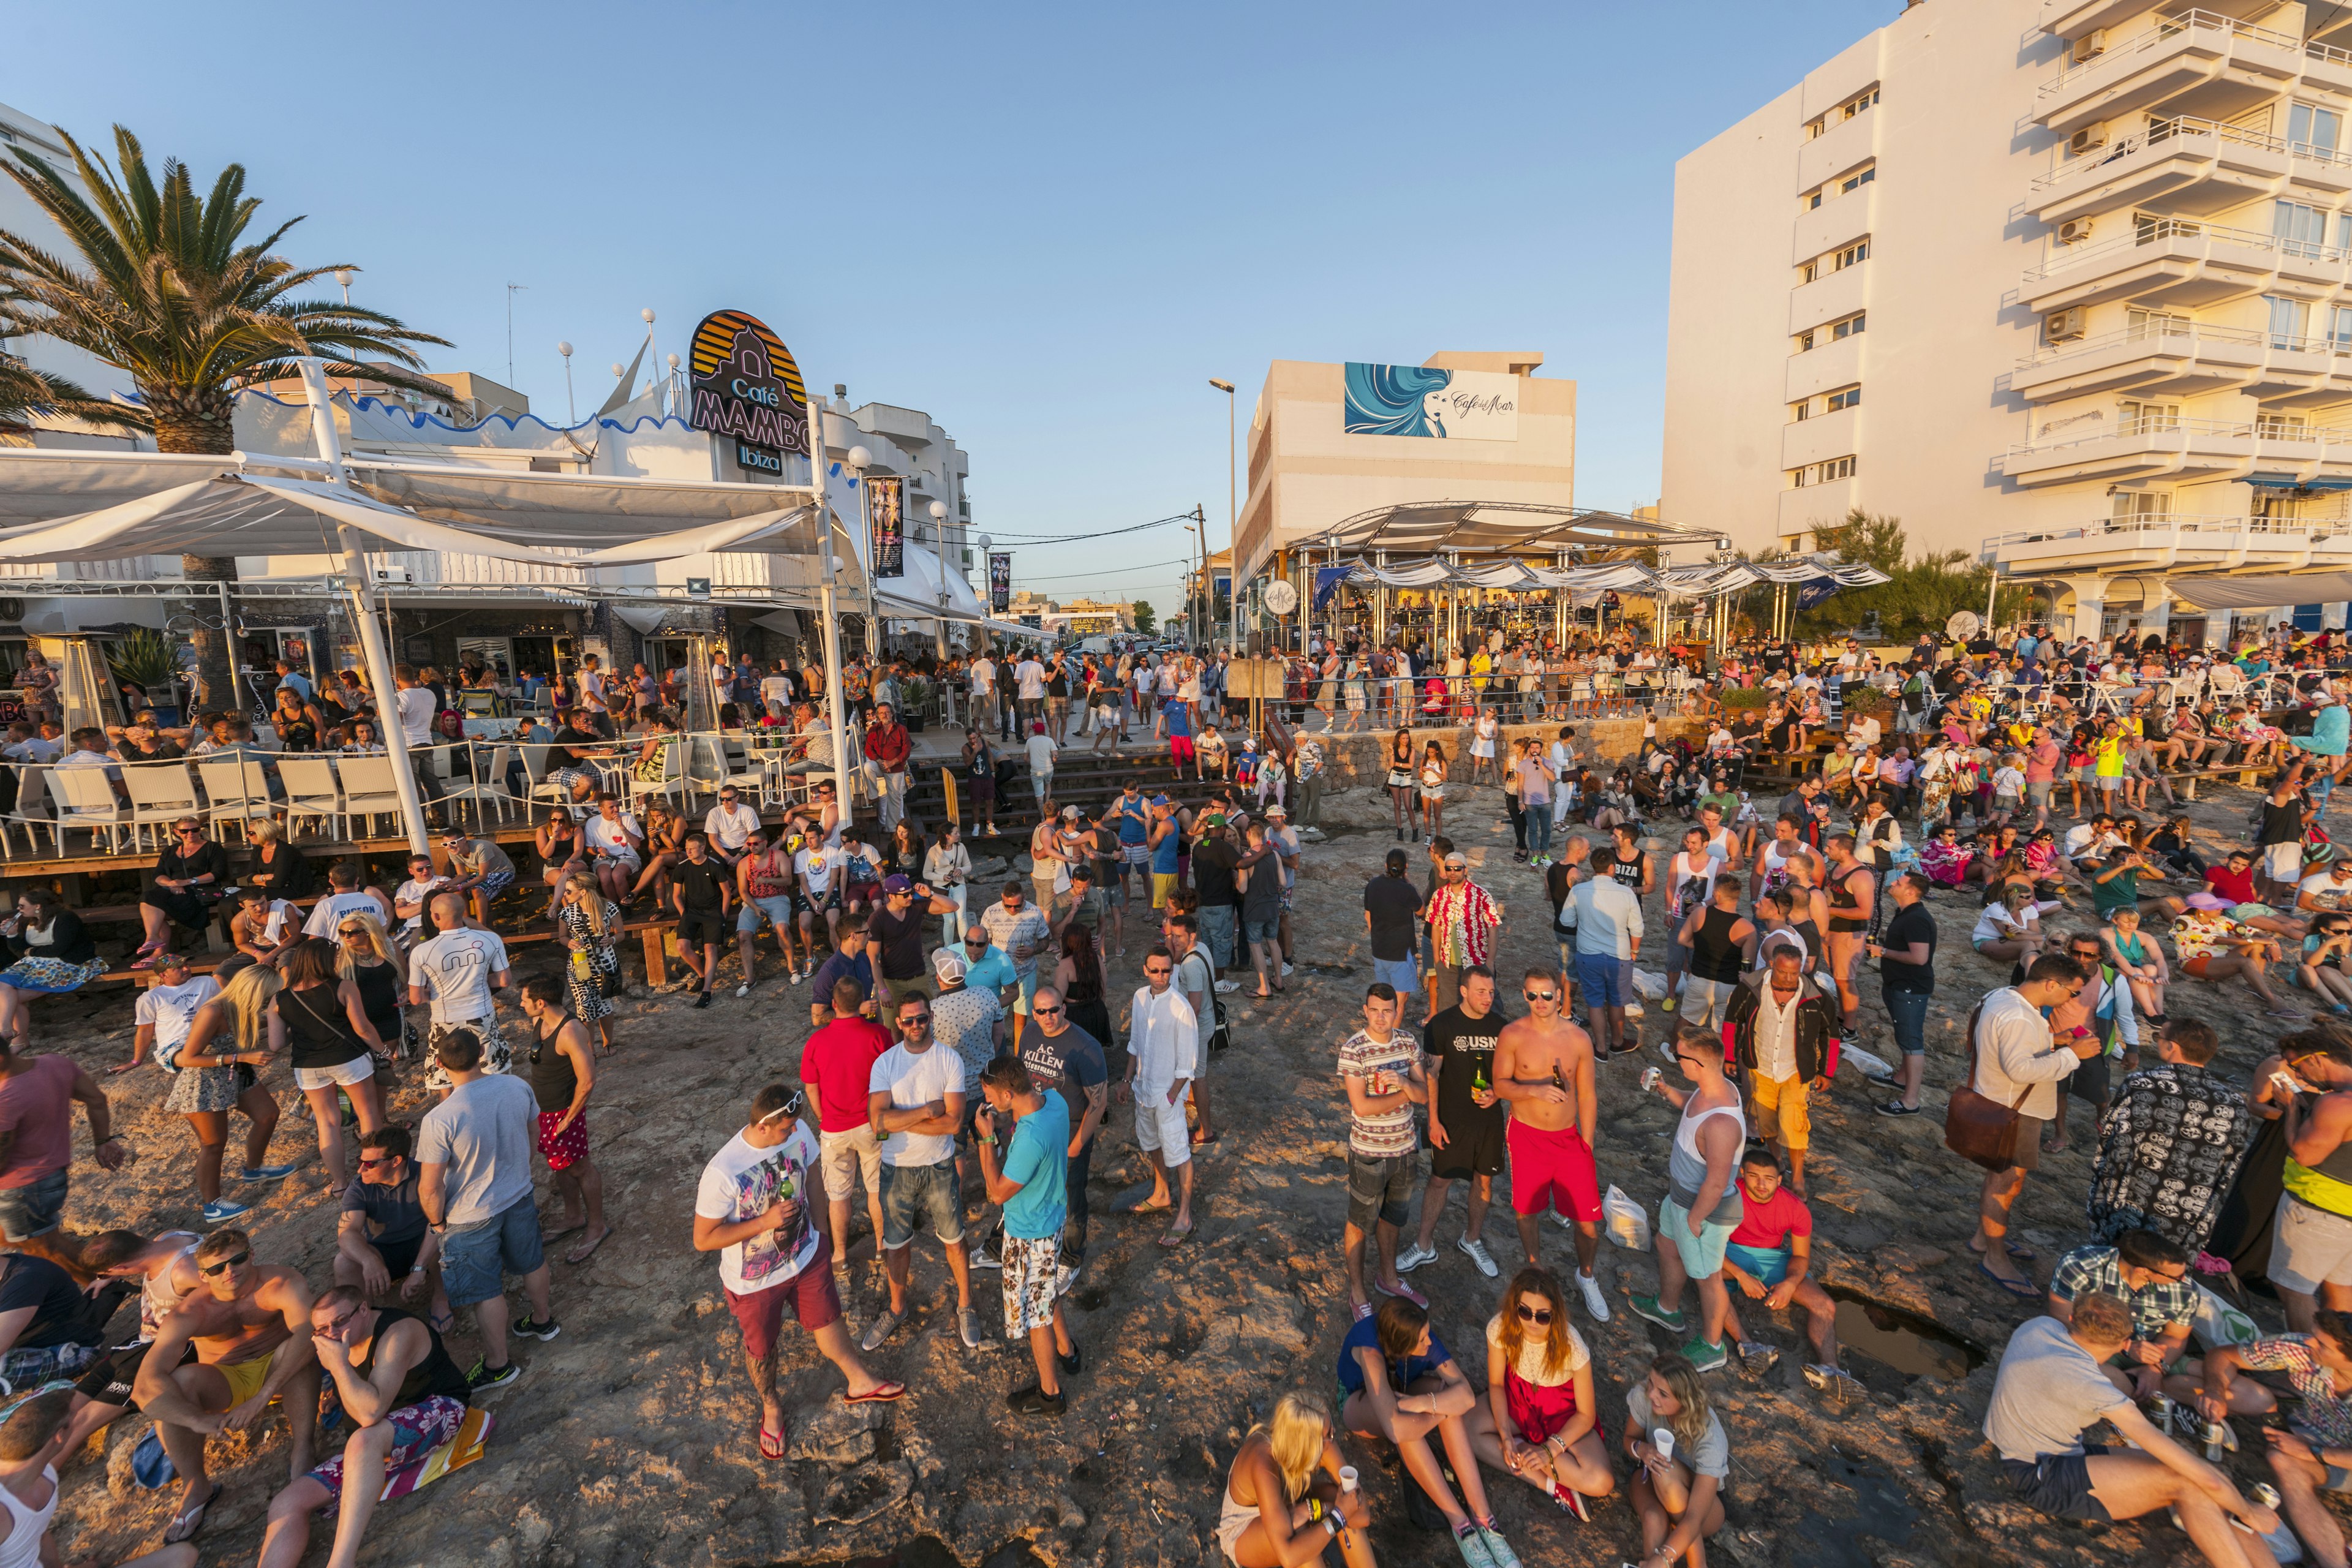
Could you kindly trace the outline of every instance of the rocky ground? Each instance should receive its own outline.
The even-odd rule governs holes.
[[[1340,1261],[1347,1118],[1333,1057],[1370,978],[1359,893],[1391,844],[1386,797],[1358,789],[1328,798],[1297,911],[1298,972],[1286,996],[1234,1010],[1234,1047],[1214,1059],[1210,1083],[1223,1140],[1200,1162],[1200,1231],[1178,1251],[1158,1247],[1159,1222],[1098,1218],[1070,1320],[1088,1360],[1059,1422],[1007,1417],[1001,1395],[1030,1375],[1025,1347],[961,1348],[940,1257],[918,1244],[912,1321],[875,1360],[913,1392],[888,1410],[839,1405],[839,1378],[803,1336],[788,1341],[791,1459],[766,1465],[756,1455],[757,1415],[712,1264],[688,1245],[695,1179],[763,1081],[793,1074],[806,1030],[805,995],[775,981],[697,1014],[674,999],[628,1001],[592,1119],[616,1236],[584,1267],[554,1266],[560,1340],[517,1346],[524,1379],[491,1399],[499,1426],[485,1460],[380,1513],[361,1561],[370,1564],[835,1563],[1187,1565],[1214,1561],[1219,1489],[1243,1433],[1286,1390],[1327,1391],[1349,1315]],[[1870,1397],[1836,1409],[1802,1385],[1795,1325],[1779,1321],[1768,1336],[1791,1353],[1760,1384],[1730,1370],[1709,1375],[1735,1449],[1731,1521],[1710,1552],[1744,1567],[2175,1562],[2187,1542],[2163,1528],[2058,1525],[2009,1503],[1979,1428],[1993,1368],[1932,1367],[1902,1348],[1847,1356]],[[1941,1149],[1939,1115],[1896,1122],[1871,1114],[1872,1090],[1850,1069],[1815,1113],[1816,1275],[1867,1301],[1933,1318],[1948,1334],[1994,1356],[2024,1312],[1968,1266],[1978,1172]],[[163,1078],[146,1070],[104,1079],[139,1159],[110,1178],[79,1153],[70,1227],[197,1226],[185,1124],[163,1113]],[[68,1468],[57,1531],[69,1556],[107,1561],[157,1543],[173,1495],[137,1490],[127,1473],[135,1417]],[[264,1257],[328,1279],[334,1198],[319,1184],[310,1126],[279,1068],[284,1121],[272,1158],[304,1162],[299,1176],[258,1200],[250,1225]],[[1484,860],[1478,878],[1505,902],[1504,969],[1553,957],[1539,876],[1513,861],[1496,793],[1454,791],[1447,829]],[[1620,1497],[1581,1526],[1515,1481],[1487,1477],[1507,1534],[1528,1563],[1613,1564],[1641,1550],[1633,1513]],[[1637,1064],[1601,1069],[1602,1176],[1653,1209],[1664,1188],[1670,1108],[1636,1091]],[[271,1491],[287,1478],[282,1425],[215,1446],[226,1491],[199,1541],[206,1563],[253,1557]],[[1931,900],[1943,937],[1928,1071],[1933,1110],[1954,1079],[1967,1008],[2004,976],[1968,951],[1975,899]],[[1596,1352],[1605,1425],[1619,1427],[1624,1390],[1668,1340],[1622,1307],[1653,1279],[1648,1261],[1604,1243],[1599,1273],[1617,1310],[1605,1327],[1579,1322]],[[1444,1338],[1483,1384],[1483,1326],[1499,1293],[1458,1251],[1459,1207],[1440,1226],[1441,1260],[1416,1274]],[[2079,1238],[2089,1130],[2078,1107],[2074,1152],[2048,1157],[2020,1207],[2019,1236],[2047,1260]],[[129,996],[117,987],[42,1005],[39,1041],[95,1070],[130,1052]],[[1445,1563],[1452,1549],[1403,1521],[1393,1461],[1357,1443],[1384,1563]],[[2184,983],[2174,1005],[2221,1028],[2227,1066],[2246,1071],[2278,1030],[2241,998]],[[1116,1114],[1096,1168],[1096,1212],[1134,1177],[1131,1127]],[[2193,813],[2212,843],[2236,835],[2249,796],[2215,788]],[[865,1322],[878,1282],[860,1214],[852,1321]],[[1500,1211],[1486,1229],[1507,1279],[1520,1254]],[[1113,993],[1139,984],[1141,944],[1130,937]],[[993,1274],[978,1275],[983,1321],[1001,1326]],[[1546,1225],[1547,1260],[1566,1266],[1568,1234]]]

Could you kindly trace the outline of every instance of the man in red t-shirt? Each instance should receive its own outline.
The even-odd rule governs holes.
[[[2254,869],[2255,851],[2239,847],[2228,852],[2225,865],[2210,868],[2205,874],[2206,892],[2242,924],[2273,935],[2291,938],[2298,942],[2307,933],[2308,926],[2270,905],[2258,888]],[[2166,898],[2158,900],[2174,919],[2191,904]],[[2235,909],[2249,904],[2262,905],[2272,912],[2238,915]]]
[[[1840,1403],[1862,1391],[1858,1382],[1840,1368],[1834,1301],[1808,1277],[1811,1217],[1805,1203],[1783,1185],[1777,1158],[1769,1147],[1752,1146],[1742,1156],[1738,1179],[1744,1213],[1727,1245],[1724,1272],[1732,1304],[1725,1324],[1749,1374],[1760,1377],[1779,1358],[1778,1349],[1748,1339],[1737,1312],[1743,1297],[1776,1312],[1794,1304],[1810,1317],[1809,1334],[1818,1359],[1803,1369],[1807,1383]]]
[[[819,1110],[820,1159],[829,1205],[833,1268],[838,1281],[848,1280],[847,1233],[852,1204],[862,1174],[873,1233],[877,1242],[884,1231],[880,1195],[880,1138],[868,1121],[869,1086],[873,1066],[893,1046],[890,1037],[878,1022],[859,1013],[867,999],[865,986],[851,976],[836,980],[830,1000],[835,1017],[813,1033],[803,1046],[800,1071],[804,1085],[814,1097]]]
[[[66,1057],[16,1055],[0,1039],[0,1236],[9,1247],[50,1259],[84,1283],[92,1277],[79,1262],[79,1239],[59,1230],[71,1157],[70,1101],[81,1100],[88,1116],[96,1161],[107,1171],[118,1170],[124,1162],[125,1145],[111,1132],[108,1099],[90,1076]]]

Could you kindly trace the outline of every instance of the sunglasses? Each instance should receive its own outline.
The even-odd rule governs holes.
[[[215,1263],[198,1265],[200,1273],[207,1277],[215,1277],[246,1264],[251,1260],[250,1249]]]
[[[916,1015],[902,1015],[898,1020],[902,1028],[910,1028],[919,1026],[928,1027],[932,1020],[932,1016],[929,1012]]]
[[[1162,965],[1158,966],[1147,965],[1145,971],[1146,974],[1161,975],[1166,975],[1172,973],[1172,967]]]
[[[391,1163],[398,1157],[379,1155],[374,1157],[362,1156],[356,1163],[361,1169],[369,1169]]]
[[[1551,1002],[1557,1000],[1557,993],[1549,991],[1543,992],[1523,991],[1523,999],[1531,1002]]]
[[[1540,1325],[1549,1325],[1553,1317],[1552,1310],[1548,1307],[1540,1309],[1531,1307],[1523,1302],[1515,1309],[1518,1320]]]
[[[782,1119],[797,1117],[803,1106],[804,1093],[796,1089],[782,1106],[761,1118],[757,1124],[763,1126]]]
[[[1060,1005],[1049,1006],[1032,1003],[1032,1013],[1039,1016],[1060,1016],[1064,1010]]]

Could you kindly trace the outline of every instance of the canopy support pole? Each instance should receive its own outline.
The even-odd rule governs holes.
[[[349,523],[337,523],[337,534],[343,552],[369,681],[376,696],[378,726],[390,761],[401,816],[412,855],[430,855],[431,845],[401,717],[388,646],[375,618],[377,605],[366,556],[355,530]],[[306,356],[298,361],[310,410],[314,440],[321,458],[330,465],[331,484],[349,489],[322,360]]]
[[[854,819],[854,803],[848,770],[848,746],[843,706],[842,668],[835,582],[836,574],[834,537],[835,521],[825,473],[825,445],[822,430],[824,410],[816,394],[810,393],[810,424],[811,473],[822,546],[819,613],[823,629],[822,645],[826,681],[826,723],[833,739],[835,772],[840,824],[846,826]]]

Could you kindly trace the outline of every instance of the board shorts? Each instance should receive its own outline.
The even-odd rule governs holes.
[[[678,918],[677,935],[681,946],[722,944],[727,939],[724,916],[717,910],[690,910]]]
[[[1507,1141],[1510,1161],[1512,1201],[1515,1213],[1533,1215],[1550,1206],[1578,1222],[1597,1223],[1603,1216],[1594,1154],[1576,1127],[1555,1131],[1536,1128],[1514,1117],[1507,1121]]]
[[[1749,1101],[1753,1111],[1753,1136],[1766,1142],[1780,1142],[1794,1154],[1809,1148],[1810,1120],[1808,1114],[1809,1087],[1806,1079],[1769,1079],[1751,1068],[1748,1073]]]
[[[1765,1249],[1730,1243],[1726,1246],[1726,1262],[1736,1266],[1769,1288],[1776,1286],[1787,1278],[1792,1257],[1791,1248]]]
[[[1024,1341],[1032,1330],[1051,1328],[1057,1299],[1068,1290],[1076,1271],[1060,1266],[1060,1237],[1025,1238],[1000,1236],[1001,1283],[1008,1341]]]
[[[420,1458],[455,1436],[467,1414],[467,1405],[451,1396],[436,1394],[392,1411],[388,1418],[394,1438],[383,1464],[387,1473]],[[328,1495],[320,1508],[337,1506],[343,1483],[344,1453],[340,1452],[308,1473],[308,1478],[324,1488]]]
[[[1689,1277],[1700,1280],[1720,1273],[1733,1225],[1703,1222],[1694,1226],[1687,1212],[1669,1195],[1661,1202],[1658,1228],[1663,1237],[1674,1243]]]
[[[1487,1113],[1474,1112],[1467,1118],[1448,1122],[1448,1140],[1444,1149],[1431,1145],[1431,1174],[1436,1177],[1454,1181],[1498,1174],[1505,1169],[1507,1118]]]
[[[780,933],[788,928],[799,900],[792,893],[747,900],[739,907],[735,925],[739,934],[756,933],[763,916]]]
[[[795,1274],[747,1295],[739,1295],[722,1286],[722,1293],[741,1333],[747,1355],[755,1362],[766,1362],[773,1355],[786,1307],[790,1307],[803,1329],[813,1334],[839,1320],[843,1312],[831,1266],[831,1240],[819,1226],[817,1249],[808,1264]]]
[[[536,1147],[546,1159],[551,1171],[562,1172],[587,1156],[588,1149],[585,1111],[582,1111],[559,1135],[555,1128],[564,1120],[565,1110],[542,1111],[536,1118]]]

